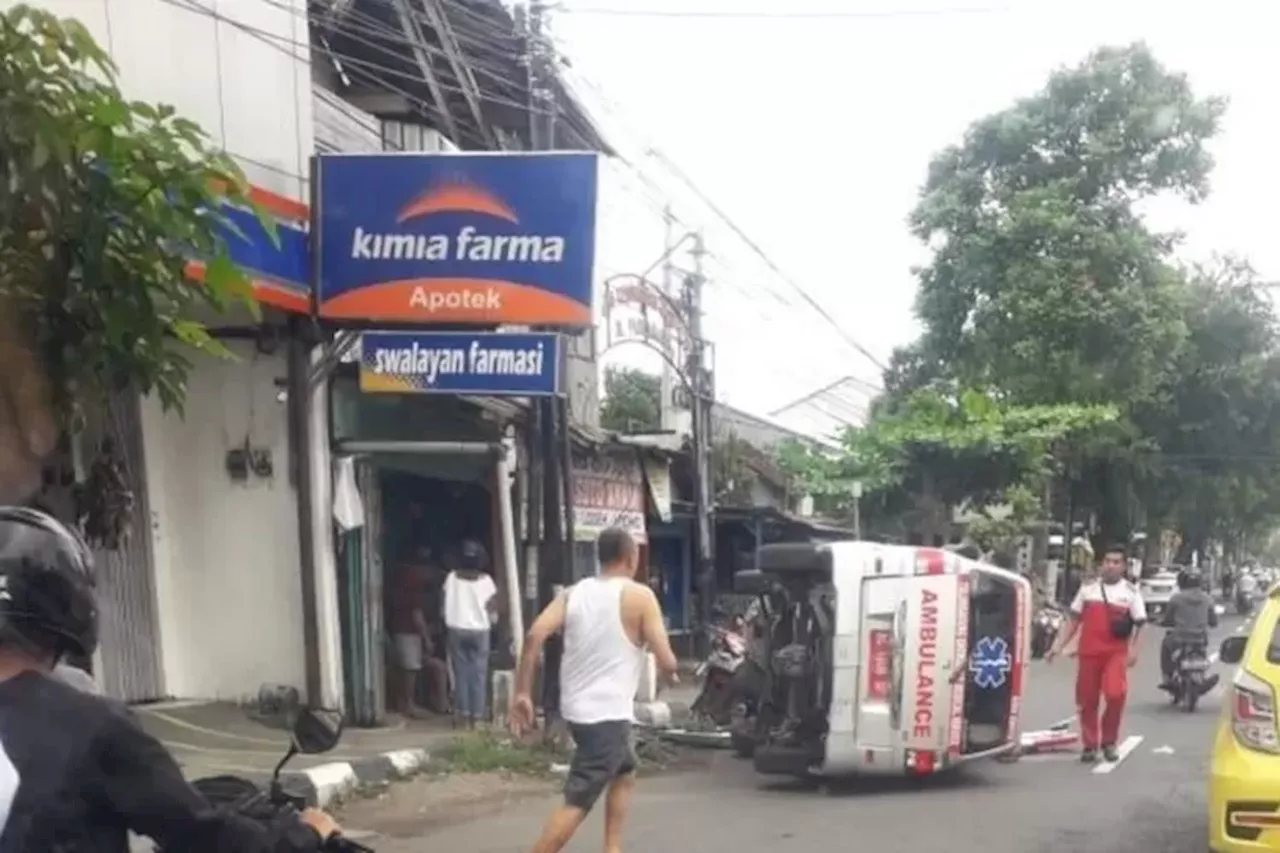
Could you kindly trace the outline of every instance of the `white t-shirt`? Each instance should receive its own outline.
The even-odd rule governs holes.
[[[491,576],[483,572],[473,579],[464,578],[456,572],[449,572],[444,585],[444,620],[447,628],[477,631],[489,631],[491,624],[487,605],[496,593],[496,586]]]

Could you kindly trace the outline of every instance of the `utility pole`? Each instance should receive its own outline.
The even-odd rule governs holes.
[[[535,433],[530,443],[535,455],[541,457],[537,483],[530,483],[530,490],[540,492],[543,528],[538,559],[539,575],[539,607],[546,607],[571,579],[565,576],[568,549],[573,545],[565,541],[563,504],[572,497],[563,493],[561,471],[568,460],[561,460],[565,445],[558,430],[569,430],[568,407],[561,401],[548,397],[538,399],[534,404]],[[548,5],[544,0],[531,0],[528,6],[527,50],[529,71],[531,149],[548,150],[555,148],[556,105],[551,84],[554,74],[549,46],[545,34]],[[562,648],[559,636],[550,639],[544,647],[542,690],[542,706],[548,721],[559,716],[559,672]]]
[[[525,529],[526,548],[525,555],[525,591],[526,624],[531,624],[538,613],[541,600],[542,579],[540,568],[543,511],[542,504],[544,467],[542,455],[542,407],[536,404],[531,407],[528,425],[525,432],[527,465],[524,492],[526,506]],[[532,23],[527,7],[520,5],[515,8],[515,19],[520,32],[525,36],[524,59],[528,97],[527,107],[531,147],[535,147],[540,134],[541,125],[538,114],[539,100],[536,92],[535,51]]]
[[[863,489],[861,481],[854,480],[851,485],[852,509],[852,519],[853,531],[855,540],[862,540],[860,509],[860,503]]]
[[[666,205],[663,212],[664,226],[664,252],[661,264],[661,287],[665,299],[672,299],[675,295],[675,268],[672,259],[675,246],[674,226],[675,220],[671,206]],[[667,359],[663,359],[660,377],[660,419],[659,428],[664,431],[675,431],[678,427],[678,421],[676,417],[674,372]]]
[[[705,280],[703,268],[705,249],[701,232],[693,236],[692,253],[695,271],[685,279],[683,301],[690,338],[688,362],[685,372],[690,388],[692,419],[692,445],[695,475],[695,492],[696,538],[701,617],[704,625],[711,625],[716,586],[714,551],[714,536],[711,458],[711,406],[714,396],[706,361],[705,343],[702,333],[702,291]]]

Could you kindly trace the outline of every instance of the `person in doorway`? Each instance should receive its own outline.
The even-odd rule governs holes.
[[[472,728],[487,716],[488,675],[492,624],[497,612],[496,584],[490,574],[487,553],[479,542],[467,540],[460,545],[455,559],[456,565],[447,575],[444,586],[444,619],[448,637],[448,654],[454,682],[454,723]]]
[[[648,652],[653,653],[660,671],[676,682],[677,659],[670,645],[658,599],[651,588],[634,580],[638,558],[638,545],[626,530],[612,527],[601,533],[596,544],[600,575],[579,580],[544,609],[530,629],[519,662],[511,711],[511,726],[520,735],[534,727],[534,708],[530,692],[536,665],[546,640],[553,634],[563,631],[563,652],[560,675],[560,710],[576,744],[564,788],[564,803],[552,812],[532,853],[557,853],[566,845],[601,795],[606,792],[604,851],[618,853],[622,850],[622,828],[635,780],[636,761],[631,736],[635,697]]]
[[[1076,695],[1083,751],[1082,762],[1096,762],[1100,746],[1104,760],[1112,763],[1120,759],[1117,750],[1122,715],[1127,695],[1127,670],[1136,664],[1138,637],[1147,618],[1145,605],[1136,586],[1126,578],[1127,564],[1125,547],[1113,544],[1104,553],[1098,578],[1081,585],[1069,607],[1068,623],[1055,646],[1046,654],[1045,661],[1050,663],[1078,633]],[[1099,720],[1099,708],[1105,698],[1105,708]]]
[[[389,606],[389,626],[392,637],[396,666],[399,676],[399,711],[412,718],[426,717],[426,710],[418,703],[418,687],[420,674],[426,669],[431,682],[430,693],[435,696],[447,696],[447,676],[443,670],[443,664],[432,664],[434,659],[430,625],[426,611],[430,588],[433,579],[431,566],[425,560],[417,559],[401,567],[394,578]]]

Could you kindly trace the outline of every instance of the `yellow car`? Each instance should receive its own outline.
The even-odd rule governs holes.
[[[1277,729],[1277,696],[1280,692],[1280,596],[1274,588],[1265,600],[1248,633],[1230,636],[1221,643],[1220,660],[1225,664],[1238,664],[1217,728],[1213,749],[1208,799],[1209,817],[1208,846],[1213,853],[1251,853],[1280,850],[1280,733]]]

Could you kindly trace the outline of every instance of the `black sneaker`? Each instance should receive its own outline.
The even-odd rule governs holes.
[[[1080,762],[1086,764],[1091,764],[1096,762],[1098,757],[1097,750],[1090,748],[1085,748],[1082,752]]]
[[[1119,761],[1120,759],[1119,753],[1114,745],[1104,745],[1102,751],[1103,759],[1109,763],[1114,763]]]

